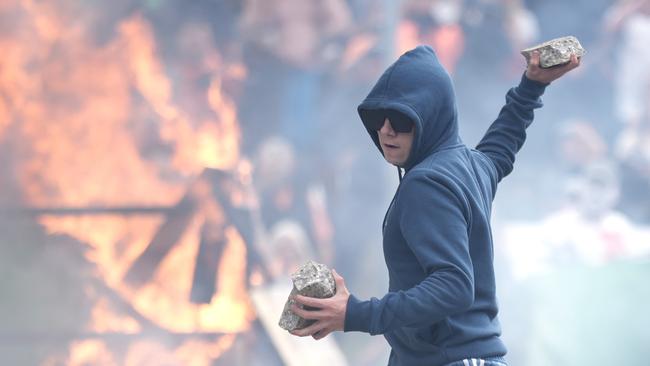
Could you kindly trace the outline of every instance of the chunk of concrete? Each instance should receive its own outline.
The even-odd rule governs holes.
[[[314,322],[313,320],[308,320],[300,317],[291,310],[291,306],[296,302],[292,298],[297,294],[310,297],[321,298],[325,298],[332,297],[336,292],[336,288],[335,281],[330,269],[325,265],[311,261],[309,261],[298,269],[296,272],[291,275],[292,281],[294,286],[284,307],[279,323],[280,327],[287,330],[292,330],[305,328]],[[298,304],[299,307],[306,308],[299,304]]]
[[[557,38],[529,48],[522,50],[521,53],[529,63],[533,52],[536,50],[540,52],[540,67],[547,68],[569,62],[572,54],[574,54],[578,57],[582,57],[586,52],[579,42],[577,38],[573,36],[567,36],[565,37]]]

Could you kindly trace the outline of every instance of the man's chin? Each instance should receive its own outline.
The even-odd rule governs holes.
[[[392,165],[397,166],[395,167],[400,167],[402,166],[404,162],[402,161],[398,161],[394,159],[386,158],[385,159],[386,161]]]

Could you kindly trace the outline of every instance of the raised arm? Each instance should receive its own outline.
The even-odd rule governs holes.
[[[534,53],[520,84],[508,92],[506,96],[506,103],[496,120],[492,124],[476,148],[487,156],[496,167],[498,182],[512,171],[516,154],[522,146],[526,137],[526,128],[532,123],[534,116],[534,109],[542,107],[542,103],[540,98],[548,84],[557,79],[569,71],[579,66],[580,61],[576,56],[572,56],[571,61],[566,65],[544,69],[539,67],[539,53]]]

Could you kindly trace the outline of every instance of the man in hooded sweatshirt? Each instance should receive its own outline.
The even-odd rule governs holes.
[[[527,127],[532,123],[535,109],[543,106],[540,97],[548,84],[579,65],[579,59],[574,55],[568,64],[545,69],[539,67],[539,54],[533,55],[519,85],[508,91],[505,105],[476,148],[471,150],[461,142],[458,131],[456,104],[452,82],[430,46],[419,46],[403,55],[385,71],[358,109],[362,121],[373,141],[388,162],[398,167],[400,183],[385,216],[383,226],[383,250],[389,276],[389,291],[385,296],[364,301],[349,294],[342,277],[334,272],[338,292],[330,299],[316,299],[297,295],[294,300],[317,310],[306,310],[294,305],[293,311],[303,318],[316,320],[304,329],[291,331],[295,335],[320,339],[337,330],[366,332],[372,335],[383,334],[392,348],[388,365],[427,366],[450,365],[505,365],[506,348],[501,339],[496,294],[492,236],[490,224],[491,207],[499,181],[512,171],[515,155],[524,143]]]

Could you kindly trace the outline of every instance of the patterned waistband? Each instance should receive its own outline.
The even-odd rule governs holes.
[[[462,360],[462,365],[465,366],[507,366],[506,360],[502,357],[490,357],[486,358],[471,358]]]

